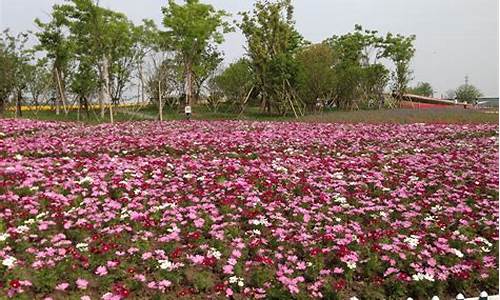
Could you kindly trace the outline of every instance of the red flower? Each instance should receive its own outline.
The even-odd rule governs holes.
[[[206,266],[215,266],[216,262],[216,259],[213,257],[205,257],[202,264]]]
[[[179,258],[182,253],[182,249],[180,248],[176,248],[175,251],[174,249],[170,255],[173,259],[178,258]]]
[[[222,292],[224,290],[225,286],[223,283],[218,283],[214,288],[216,292]]]
[[[346,284],[345,280],[341,279],[339,280],[335,282],[334,281],[333,288],[338,291],[344,289],[346,285]]]
[[[193,240],[197,240],[201,237],[201,233],[197,231],[195,232],[191,233],[188,235],[188,239],[189,238]]]
[[[19,280],[18,279],[14,279],[9,282],[11,283],[9,283],[12,288],[16,288],[16,289],[20,287],[21,285]]]
[[[320,248],[315,248],[310,251],[310,255],[314,257],[315,256],[323,252],[322,251]]]

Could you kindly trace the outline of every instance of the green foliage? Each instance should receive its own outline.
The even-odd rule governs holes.
[[[389,72],[384,65],[378,62],[379,59],[385,58],[386,45],[383,37],[379,36],[377,31],[373,30],[364,30],[362,26],[356,25],[354,31],[341,36],[335,36],[325,41],[331,47],[338,58],[338,62],[333,67],[335,74],[335,81],[333,95],[334,100],[337,107],[345,109],[359,108],[358,102],[364,101],[370,104],[376,105],[380,108],[384,103],[383,92],[388,80],[388,76]]]
[[[413,44],[415,40],[415,35],[405,36],[399,34],[395,35],[388,33],[383,42],[385,48],[382,56],[391,59],[395,66],[395,70],[392,74],[393,80],[393,90],[397,98],[398,98],[406,92],[408,85],[412,78],[412,72],[410,68],[410,63],[415,53],[415,49]]]
[[[4,110],[5,104],[11,94],[15,94],[16,104],[20,106],[23,93],[27,86],[28,82],[28,75],[31,71],[30,64],[33,58],[32,53],[26,46],[28,39],[28,33],[19,33],[17,36],[10,33],[9,29],[5,29],[0,35],[0,63],[3,63],[0,67],[0,73],[4,76],[0,82],[0,114],[2,114]]]
[[[482,94],[479,90],[479,89],[472,85],[468,84],[463,84],[457,88],[455,92],[456,94],[456,99],[461,102],[473,103],[477,98],[482,96]]]
[[[197,68],[200,74],[200,68],[205,70],[211,68],[203,67],[202,62],[206,62],[207,55],[213,59],[213,50],[216,45],[221,44],[224,40],[223,34],[231,30],[229,23],[223,20],[228,14],[222,10],[215,10],[212,5],[200,3],[198,0],[186,0],[184,5],[177,4],[174,0],[169,0],[168,5],[162,8],[163,16],[163,21],[166,31],[161,33],[163,40],[162,44],[169,50],[175,51],[184,66],[184,71],[186,83],[186,101],[190,105],[193,92],[193,77]]]
[[[247,40],[247,53],[254,75],[256,87],[262,99],[262,106],[269,112],[274,111],[280,114],[285,114],[292,109],[296,115],[303,105],[295,96],[294,91],[297,84],[297,79],[299,70],[295,61],[295,56],[305,41],[295,28],[293,18],[293,7],[290,0],[280,0],[275,2],[267,1],[257,1],[252,12],[241,12],[242,20],[239,26]]]
[[[335,79],[335,73],[334,66],[337,60],[333,49],[325,43],[321,43],[308,46],[300,50],[297,56],[297,62],[300,70],[298,79],[299,93],[301,99],[306,103],[307,107],[311,110],[313,109],[317,99],[327,99],[331,98],[333,91]]]
[[[213,273],[209,271],[202,271],[190,269],[185,270],[185,274],[187,281],[191,283],[198,291],[205,291],[205,292],[211,289],[215,286],[215,277]]]
[[[243,108],[245,99],[252,88],[254,80],[249,61],[243,58],[231,64],[220,74],[212,78],[209,83],[212,93],[220,93],[219,98],[225,97],[226,101],[237,106],[240,112]]]
[[[275,274],[272,268],[266,267],[261,267],[253,270],[251,274],[249,284],[252,286],[256,287],[260,287],[264,286],[264,284],[272,281],[275,276]]]
[[[411,88],[410,88],[406,91],[411,94],[419,95],[428,97],[432,97],[434,93],[434,91],[430,83],[426,82],[419,82],[415,87]]]

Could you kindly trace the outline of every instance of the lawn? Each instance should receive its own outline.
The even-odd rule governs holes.
[[[338,124],[295,122],[211,121],[130,122],[115,124],[88,125],[77,123],[6,119],[0,122],[0,294],[21,299],[122,299],[127,298],[180,299],[348,299],[355,296],[361,299],[428,299],[435,294],[449,299],[457,294],[476,295],[483,290],[498,293],[498,124]]]
[[[307,115],[296,120],[293,116],[282,116],[260,112],[259,107],[250,107],[241,115],[227,111],[211,112],[204,106],[194,107],[193,120],[237,120],[276,121],[328,122],[343,123],[400,123],[404,124],[415,123],[489,123],[498,124],[498,111],[488,112],[482,110],[442,108],[434,109],[394,109],[350,111],[331,111]],[[151,120],[158,119],[158,110],[154,107],[148,106],[137,109],[115,109],[114,120],[118,122],[144,120]],[[78,120],[76,111],[70,111],[67,116],[62,113],[58,116],[52,111],[27,111],[23,113],[23,118],[39,120],[74,121]],[[92,124],[109,123],[109,113],[106,113],[105,117],[101,119],[99,110],[90,111],[88,118],[85,114],[80,114],[80,121]],[[182,120],[186,117],[181,113],[176,111],[164,111],[163,120]],[[11,112],[7,117],[14,117]]]

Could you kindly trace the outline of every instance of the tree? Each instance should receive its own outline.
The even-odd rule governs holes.
[[[351,109],[359,107],[358,103],[363,101],[370,105],[376,104],[380,108],[384,101],[383,92],[388,80],[389,70],[377,60],[385,57],[385,50],[384,38],[378,35],[377,30],[364,30],[361,25],[355,25],[354,31],[340,36],[335,36],[325,41],[333,50],[337,58],[334,68],[335,77],[333,89],[333,98],[337,107],[344,109]]]
[[[1,37],[0,42],[0,103],[0,116],[4,113],[6,104],[8,101],[10,96],[14,89],[15,85],[15,76],[16,60],[15,55],[13,51],[14,46],[12,40],[5,38],[6,32],[4,32]]]
[[[384,45],[385,50],[382,56],[391,59],[395,66],[395,70],[392,74],[393,80],[393,90],[397,100],[401,100],[404,93],[406,92],[408,85],[412,78],[412,71],[410,67],[410,62],[414,55],[415,51],[413,44],[415,40],[415,35],[411,35],[407,37],[399,34],[395,35],[388,33],[385,38]]]
[[[463,84],[456,89],[456,99],[461,102],[474,103],[477,99],[478,98],[482,96],[482,94],[479,89],[474,86],[470,84]]]
[[[191,106],[193,95],[193,85],[195,73],[195,68],[200,62],[210,46],[214,47],[224,41],[223,34],[231,30],[230,26],[223,18],[229,15],[223,10],[215,10],[212,5],[200,3],[199,0],[186,0],[184,5],[176,4],[174,0],[169,0],[167,6],[162,7],[163,17],[163,24],[167,30],[163,34],[165,41],[164,45],[173,50],[180,56],[184,67],[185,83],[186,104]]]
[[[297,55],[297,62],[299,66],[298,86],[299,88],[298,93],[300,97],[306,104],[309,110],[312,110],[315,106],[318,98],[324,100],[330,99],[332,95],[335,76],[334,66],[336,62],[336,58],[332,49],[325,43],[321,43],[308,46],[300,50]]]
[[[231,64],[218,75],[212,78],[210,83],[212,94],[218,92],[231,104],[236,107],[239,113],[243,111],[245,106],[248,101],[249,95],[252,91],[254,87],[254,80],[253,75],[249,61],[244,58],[242,58]],[[214,97],[217,95],[212,95],[210,96]]]
[[[295,28],[293,17],[293,7],[290,0],[279,0],[274,2],[268,1],[257,1],[252,12],[241,12],[242,20],[239,26],[247,40],[247,53],[254,74],[256,87],[261,97],[261,106],[268,112],[274,110],[280,114],[285,114],[292,110],[296,117],[303,113],[303,104],[297,96],[295,91],[297,86],[298,69],[295,59],[296,54],[305,41]]]
[[[194,66],[193,70],[194,84],[194,98],[198,101],[204,85],[208,79],[214,76],[216,71],[222,62],[223,58],[222,53],[213,48],[214,47],[209,46],[202,56],[198,64]]]
[[[0,36],[0,41],[1,59],[6,63],[0,70],[7,76],[0,81],[6,81],[2,84],[1,93],[2,99],[0,99],[0,112],[3,112],[5,104],[11,94],[14,94],[16,105],[16,116],[21,116],[22,112],[21,108],[24,92],[27,87],[28,75],[30,71],[30,63],[33,59],[31,50],[26,48],[26,44],[28,40],[28,33],[20,33],[17,35],[12,35],[8,29],[5,29]]]
[[[418,95],[429,97],[432,97],[434,93],[434,91],[430,83],[426,82],[419,82],[416,87],[410,88],[408,89],[408,93]]]
[[[35,19],[35,24],[39,27],[40,31],[34,34],[38,39],[39,44],[35,46],[35,50],[46,52],[46,56],[52,65],[52,74],[53,78],[52,83],[56,96],[56,114],[60,114],[60,104],[65,108],[66,90],[66,83],[70,75],[70,65],[74,55],[74,44],[69,35],[69,31],[65,12],[60,5],[54,5],[50,21],[46,23],[41,22],[39,19]]]
[[[39,101],[42,96],[47,95],[51,85],[52,85],[52,71],[51,71],[46,58],[42,58],[37,60],[35,64],[30,64],[28,67],[26,77],[27,89],[31,95],[34,105],[38,106],[40,104]]]

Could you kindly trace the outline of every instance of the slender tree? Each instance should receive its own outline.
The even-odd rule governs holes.
[[[193,99],[195,68],[199,65],[210,46],[214,47],[224,41],[223,34],[231,30],[230,24],[223,19],[229,14],[222,10],[216,10],[212,5],[200,3],[198,0],[186,0],[184,4],[178,4],[173,0],[169,0],[168,5],[162,8],[163,16],[163,24],[167,30],[162,34],[165,41],[164,45],[174,51],[179,55],[184,67],[185,85],[186,104],[191,106]]]
[[[296,31],[293,16],[293,7],[290,0],[281,0],[277,1],[257,1],[252,12],[241,12],[242,20],[239,26],[247,40],[246,50],[255,78],[257,87],[262,99],[261,105],[268,112],[274,110],[281,115],[291,111],[297,116],[303,113],[303,104],[297,96],[296,91],[298,69],[295,59],[295,55],[304,43],[302,36]]]

